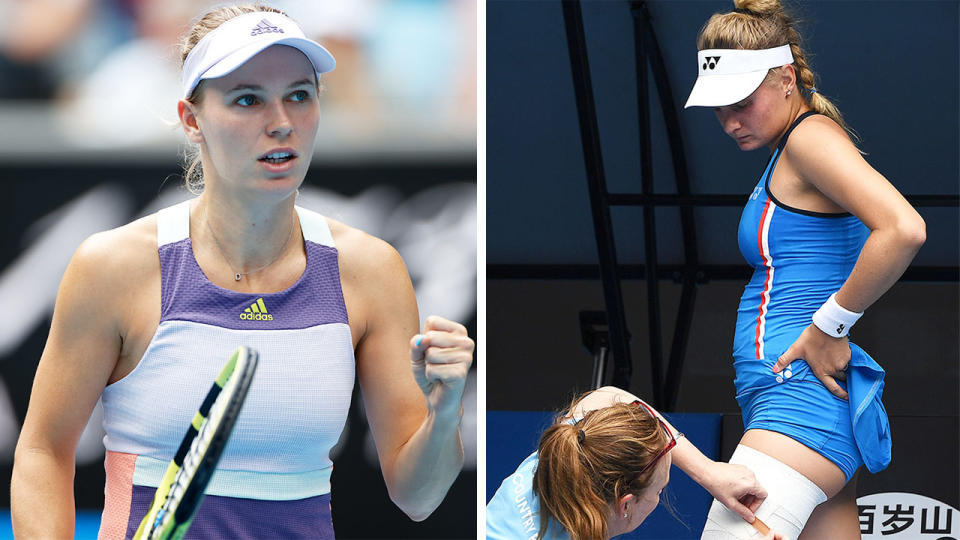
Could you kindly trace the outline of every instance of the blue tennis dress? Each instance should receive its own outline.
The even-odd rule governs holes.
[[[105,503],[99,538],[131,538],[149,507],[154,493],[190,422],[221,367],[237,347],[245,344],[260,352],[258,368],[233,431],[186,538],[262,539],[267,538],[334,538],[330,505],[331,448],[336,444],[346,421],[354,383],[355,367],[352,339],[340,283],[337,252],[324,216],[297,207],[307,259],[306,268],[297,282],[284,291],[267,294],[248,294],[220,288],[208,280],[196,262],[189,235],[189,201],[158,212],[158,252],[161,269],[161,320],[138,366],[124,378],[107,386],[103,393],[106,458]]]
[[[819,452],[841,468],[849,480],[860,465],[864,463],[871,472],[882,470],[889,464],[891,448],[889,423],[881,399],[885,371],[856,344],[850,343],[852,353],[847,382],[837,381],[849,394],[849,402],[833,396],[815,376],[803,360],[797,360],[779,375],[770,371],[777,360],[811,323],[813,313],[846,281],[870,232],[857,217],[847,213],[827,214],[796,209],[779,202],[770,192],[770,179],[791,132],[804,118],[816,113],[808,112],[798,118],[783,137],[743,210],[738,232],[739,248],[754,272],[742,296],[738,311],[733,353],[736,378],[737,399],[742,409],[745,429],[760,428],[785,434]]]

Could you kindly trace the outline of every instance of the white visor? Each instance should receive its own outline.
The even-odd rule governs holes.
[[[231,73],[261,51],[272,45],[286,45],[296,48],[304,54],[312,64],[317,75],[334,70],[335,59],[324,47],[312,40],[308,39],[297,24],[289,18],[275,12],[254,12],[235,17],[225,22],[203,37],[188,54],[182,69],[182,98],[187,99],[201,80],[220,77]]]
[[[774,48],[758,50],[728,49],[707,49],[698,52],[698,77],[684,108],[695,106],[720,107],[736,103],[746,98],[757,89],[770,69],[793,63],[793,56],[789,44]]]

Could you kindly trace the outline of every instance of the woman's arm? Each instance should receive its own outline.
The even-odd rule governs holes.
[[[870,306],[899,279],[925,240],[925,223],[919,214],[887,180],[867,163],[840,127],[825,117],[813,117],[817,122],[810,125],[808,129],[796,128],[785,152],[803,180],[834,202],[859,218],[872,231],[849,277],[837,294],[837,303],[851,311],[861,312]]]
[[[118,281],[110,274],[112,243],[102,233],[87,240],[77,251],[67,269],[60,285],[49,336],[38,366],[23,427],[17,444],[11,483],[11,506],[14,532],[18,538],[66,538],[74,535],[74,478],[76,445],[93,409],[115,366],[121,347],[120,334],[116,325],[117,315],[115,298],[121,297]]]
[[[722,503],[742,516],[749,522],[753,522],[755,511],[766,497],[767,493],[757,482],[752,472],[744,466],[714,461],[702,454],[687,438],[682,436],[661,414],[648,404],[650,408],[668,427],[678,441],[672,452],[673,463]],[[619,388],[607,386],[596,390],[579,402],[574,412],[574,418],[580,418],[589,411],[609,406],[618,403],[630,403],[641,399]]]
[[[358,272],[357,277],[364,274],[362,295],[367,305],[366,330],[357,347],[358,375],[368,419],[376,444],[382,471],[391,498],[412,520],[425,520],[436,508],[462,469],[463,451],[459,430],[462,411],[461,401],[466,379],[472,360],[473,343],[462,326],[438,317],[429,317],[419,335],[416,300],[405,266],[396,251],[384,242],[364,235],[363,248],[351,251],[365,260],[354,267]]]
[[[803,181],[837,204],[858,217],[871,231],[869,236],[849,277],[836,294],[837,304],[852,312],[862,312],[871,305],[899,279],[925,240],[925,223],[921,217],[889,182],[866,162],[841,129],[829,119],[813,117],[796,128],[784,152]],[[833,394],[845,399],[847,395],[833,379],[845,377],[842,372],[851,357],[847,339],[831,337],[812,324],[783,355],[773,368],[777,373],[795,359],[802,358],[810,365],[811,369]]]

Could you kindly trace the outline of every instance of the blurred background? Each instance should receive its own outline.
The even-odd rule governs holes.
[[[9,316],[0,333],[0,482],[8,486],[15,443],[26,411],[33,376],[47,335],[58,283],[73,251],[89,234],[118,226],[191,196],[182,186],[183,137],[176,116],[180,60],[178,40],[214,2],[188,0],[0,0],[0,192],[7,204],[0,241],[0,293]],[[332,2],[261,1],[284,10],[337,58],[337,69],[322,78],[320,136],[298,203],[389,241],[403,255],[416,288],[421,316],[436,314],[464,322],[473,337],[476,329],[476,2],[469,0],[353,0]],[[350,420],[334,453],[333,512],[338,538],[471,538],[475,536],[476,491],[476,381],[474,368],[464,400],[463,432],[468,461],[442,506],[426,522],[412,523],[388,501],[359,397],[355,395]],[[94,537],[103,501],[103,457],[101,412],[98,406],[83,436],[77,456],[78,537]],[[10,534],[7,514],[0,512],[0,538]],[[0,490],[0,507],[9,508],[9,490]]]

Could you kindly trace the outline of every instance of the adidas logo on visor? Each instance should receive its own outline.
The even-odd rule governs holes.
[[[706,58],[705,56],[706,62],[701,66],[704,71],[708,69],[713,70],[718,63],[721,57],[719,56],[712,56],[714,57],[707,56]]]
[[[245,309],[240,315],[240,320],[263,321],[270,321],[274,320],[273,315],[268,313],[267,309],[262,299],[263,298],[258,298],[251,306]]]
[[[284,33],[284,31],[276,26],[269,23],[266,19],[262,19],[251,31],[250,36],[256,36],[261,34],[270,33]]]

